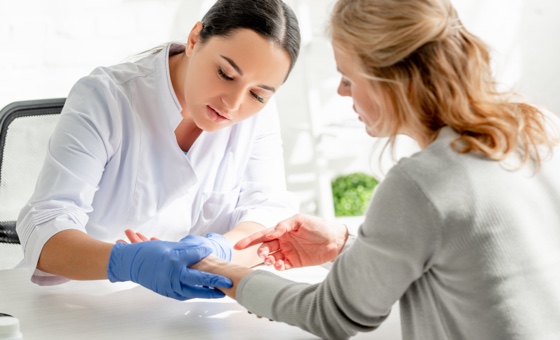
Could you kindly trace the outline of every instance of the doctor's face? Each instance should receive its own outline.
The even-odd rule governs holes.
[[[226,37],[213,36],[202,44],[198,40],[197,26],[192,31],[185,51],[189,59],[185,77],[184,94],[187,114],[191,116],[197,126],[204,131],[214,131],[232,125],[252,116],[263,108],[283,82],[288,72],[290,65],[290,58],[287,52],[273,42],[268,40],[249,29],[240,29],[233,31],[231,35]]]

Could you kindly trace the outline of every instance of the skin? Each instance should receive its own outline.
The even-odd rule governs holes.
[[[257,250],[258,256],[264,259],[265,265],[274,265],[275,269],[281,270],[322,264],[334,260],[342,250],[348,238],[348,231],[345,225],[332,222],[316,217],[299,214],[283,221],[273,228],[257,232],[241,240],[235,245],[235,249],[245,249],[252,246],[261,244]]]
[[[349,54],[340,49],[335,48],[334,54],[338,70],[342,75],[340,83],[337,90],[338,94],[343,97],[351,97],[353,100],[353,109],[358,115],[358,119],[364,123],[368,134],[373,137],[386,137],[382,132],[377,129],[376,125],[382,117],[379,104],[375,101],[371,95],[371,88],[369,84],[370,81],[361,76],[358,64]]]
[[[232,288],[217,288],[231,298],[236,299],[236,290],[240,282],[245,276],[250,274],[253,270],[247,267],[231,263],[226,262],[217,257],[210,255],[199,262],[189,267],[201,271],[220,275],[229,278],[232,282]]]
[[[235,249],[244,249],[262,243],[258,250],[259,255],[265,259],[265,264],[273,265],[278,270],[284,270],[292,268],[316,265],[334,260],[341,252],[348,238],[348,231],[345,225],[329,222],[323,219],[302,214],[301,213],[279,223],[276,227],[260,231],[241,240],[235,245]],[[252,269],[232,263],[226,262],[214,256],[209,256],[201,261],[191,266],[191,268],[223,276],[231,279],[233,285],[230,289],[218,288],[231,298],[236,298],[236,290],[240,281],[252,272]]]
[[[290,58],[286,51],[252,31],[247,29],[236,30],[228,37],[212,37],[203,44],[199,42],[199,35],[202,25],[199,21],[194,27],[188,37],[185,53],[170,57],[169,64],[171,80],[176,95],[183,109],[182,113],[183,119],[175,131],[178,144],[184,151],[188,151],[202,131],[215,131],[237,123],[252,116],[262,109],[266,103],[283,82],[289,70]],[[108,263],[113,244],[97,240],[80,231],[74,230],[64,230],[52,236],[43,247],[37,266],[42,271],[76,280],[106,279]],[[242,238],[264,228],[261,224],[246,222],[238,225],[224,236],[233,244]],[[232,261],[248,267],[261,262],[256,253],[256,246],[245,251],[234,251]]]
[[[289,69],[290,59],[288,53],[274,43],[267,40],[253,31],[246,29],[238,29],[229,37],[214,37],[203,44],[199,43],[199,34],[202,27],[202,23],[197,23],[189,35],[185,53],[170,57],[171,80],[177,97],[182,107],[183,122],[177,127],[176,133],[179,144],[185,152],[193,145],[193,135],[197,136],[203,131],[214,131],[235,124],[252,116],[263,108],[283,82]]]
[[[380,130],[382,121],[391,119],[391,113],[381,109],[381,102],[382,94],[377,91],[381,91],[371,86],[371,81],[363,76],[363,72],[356,57],[335,45],[334,54],[338,70],[342,76],[337,92],[340,96],[353,98],[353,109],[358,115],[358,119],[365,124],[366,133],[373,137],[390,137],[390,132]],[[416,129],[412,126],[403,125],[399,127],[399,134],[403,134],[408,136],[415,140],[421,148],[425,148],[429,143],[429,138],[418,133]]]

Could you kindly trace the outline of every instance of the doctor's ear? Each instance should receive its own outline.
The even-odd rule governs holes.
[[[194,26],[189,34],[186,44],[186,47],[185,52],[188,57],[190,57],[196,45],[199,41],[199,35],[203,28],[203,23],[199,21]]]

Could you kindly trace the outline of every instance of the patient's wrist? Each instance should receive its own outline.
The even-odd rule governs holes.
[[[346,224],[342,224],[340,228],[339,227],[339,231],[337,239],[337,246],[338,254],[339,254],[346,248],[345,246],[348,240],[349,236],[349,232],[348,228]]]
[[[190,266],[190,268],[222,276],[231,279],[233,286],[231,289],[218,288],[229,296],[235,299],[236,288],[239,282],[247,275],[253,271],[249,268],[237,265],[225,261],[215,256],[211,255]]]
[[[216,256],[212,255],[210,255],[195,264],[190,265],[190,268],[202,271],[213,273],[221,266],[222,266],[229,263],[225,261]]]

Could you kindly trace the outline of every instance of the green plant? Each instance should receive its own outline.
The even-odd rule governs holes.
[[[364,214],[371,198],[375,187],[378,183],[378,180],[367,174],[358,172],[339,176],[332,180],[331,185],[334,204],[335,216],[359,216]]]

